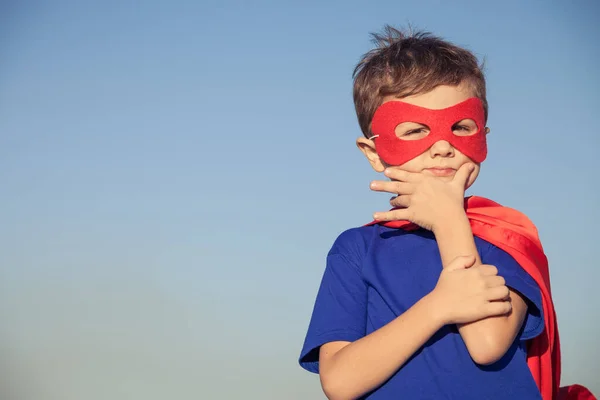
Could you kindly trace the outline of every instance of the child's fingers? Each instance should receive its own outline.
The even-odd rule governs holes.
[[[389,182],[390,181],[374,181],[370,183],[370,188],[375,191],[382,192],[387,192],[395,194],[412,194],[414,190],[414,185],[409,183],[393,181]]]
[[[404,182],[410,182],[414,183],[419,182],[422,178],[421,174],[406,171],[396,168],[391,167],[386,169],[383,173],[389,178]]]
[[[509,313],[512,309],[512,305],[510,301],[493,301],[495,302],[490,302],[485,305],[485,310],[489,316],[496,316],[505,315]]]
[[[463,188],[465,188],[468,180],[472,173],[474,169],[474,165],[469,163],[468,163],[461,166],[456,173],[453,179],[453,182],[455,182]]]
[[[405,220],[409,220],[410,212],[405,208],[403,209],[398,209],[385,212],[378,212],[373,215],[373,218],[378,221],[384,221]]]
[[[493,275],[486,278],[486,281],[487,287],[492,288],[497,287],[504,286],[506,283],[505,279],[501,276],[497,275]]]
[[[508,287],[504,286],[500,286],[492,288],[489,289],[485,292],[485,296],[486,300],[491,301],[504,300],[510,297],[510,291]]]
[[[394,197],[390,199],[390,205],[393,207],[399,207],[406,208],[410,206],[410,195],[400,195]]]
[[[493,276],[498,274],[498,270],[495,266],[491,265],[483,264],[478,267],[478,271],[480,272],[482,276]]]

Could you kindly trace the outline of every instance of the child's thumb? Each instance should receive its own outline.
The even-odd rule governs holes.
[[[473,266],[476,260],[475,256],[471,255],[467,255],[469,256],[460,256],[456,258],[448,265],[447,270],[451,270],[450,271],[454,270],[465,269],[469,268]]]
[[[453,181],[460,185],[463,188],[465,188],[469,179],[469,178],[474,170],[474,165],[470,163],[469,163],[462,165],[458,170],[454,177]]]

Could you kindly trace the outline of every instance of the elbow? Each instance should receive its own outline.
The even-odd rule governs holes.
[[[343,380],[331,375],[332,374],[324,375],[322,374],[320,377],[322,389],[324,393],[328,400],[350,400],[355,398],[348,391],[347,381],[345,385]]]
[[[346,400],[348,397],[344,397],[343,388],[338,384],[330,379],[324,379],[322,376],[321,383],[322,389],[324,393],[328,400]]]
[[[500,360],[504,355],[506,353],[500,352],[487,351],[481,352],[471,353],[471,357],[476,364],[483,366],[488,366],[493,364]]]
[[[478,346],[472,346],[472,348],[468,348],[469,353],[473,361],[477,364],[483,366],[488,366],[493,364],[497,362],[505,356],[507,348],[502,341],[494,340],[487,340],[483,342],[478,344]]]
[[[513,311],[506,317],[501,317],[491,318],[477,322],[466,330],[467,334],[463,338],[469,353],[474,362],[483,366],[488,366],[501,360],[505,355],[517,337],[517,333],[521,328],[524,317],[526,308],[520,307],[516,314],[514,314],[515,306],[513,306]],[[516,317],[510,315],[520,315],[517,319]]]

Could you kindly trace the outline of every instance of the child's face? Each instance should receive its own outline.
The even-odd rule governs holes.
[[[480,168],[480,164],[475,162],[456,148],[446,140],[439,140],[431,145],[431,147],[419,155],[395,167],[409,172],[422,173],[437,177],[443,180],[451,180],[458,169],[466,163],[472,163],[476,166],[468,182],[468,186],[472,185],[478,175]],[[453,106],[473,97],[473,92],[465,85],[457,86],[439,86],[427,93],[401,98],[402,102],[430,109],[444,109]],[[427,126],[412,122],[403,122],[395,128],[396,136],[410,140],[417,140],[425,137],[429,134]],[[359,138],[356,143],[369,160],[375,171],[382,172],[388,165],[377,154],[373,140]],[[469,118],[456,124],[459,129],[455,134],[464,135],[474,134],[479,129],[474,121]],[[390,101],[399,101],[396,97],[391,96],[384,99],[383,103]]]

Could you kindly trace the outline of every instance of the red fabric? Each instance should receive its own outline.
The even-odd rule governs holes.
[[[597,400],[595,396],[586,388],[577,384],[559,388],[559,393],[558,400]]]
[[[551,295],[548,262],[539,239],[536,227],[525,215],[516,210],[502,206],[490,200],[480,197],[473,196],[466,199],[465,204],[467,215],[470,221],[473,234],[491,243],[509,253],[537,283],[541,289],[545,328],[541,334],[529,342],[527,363],[544,400],[596,400],[590,391],[579,385],[575,385],[559,388],[561,370],[560,347],[556,316]],[[399,221],[381,222],[373,221],[369,225],[378,223],[390,227],[412,230],[419,227],[407,221]]]
[[[485,129],[485,117],[483,104],[479,98],[471,98],[448,108],[437,110],[416,106],[399,100],[386,102],[377,109],[372,119],[371,130],[377,137],[375,143],[377,152],[384,161],[391,165],[401,165],[426,151],[437,141],[444,140],[476,162],[481,162],[486,158],[487,152]],[[410,136],[401,139],[395,134],[396,127],[403,122],[413,122],[425,125],[430,129],[429,134],[423,138],[411,141]],[[476,123],[478,130],[475,134],[464,136],[454,134],[452,126],[464,119],[472,119]]]

